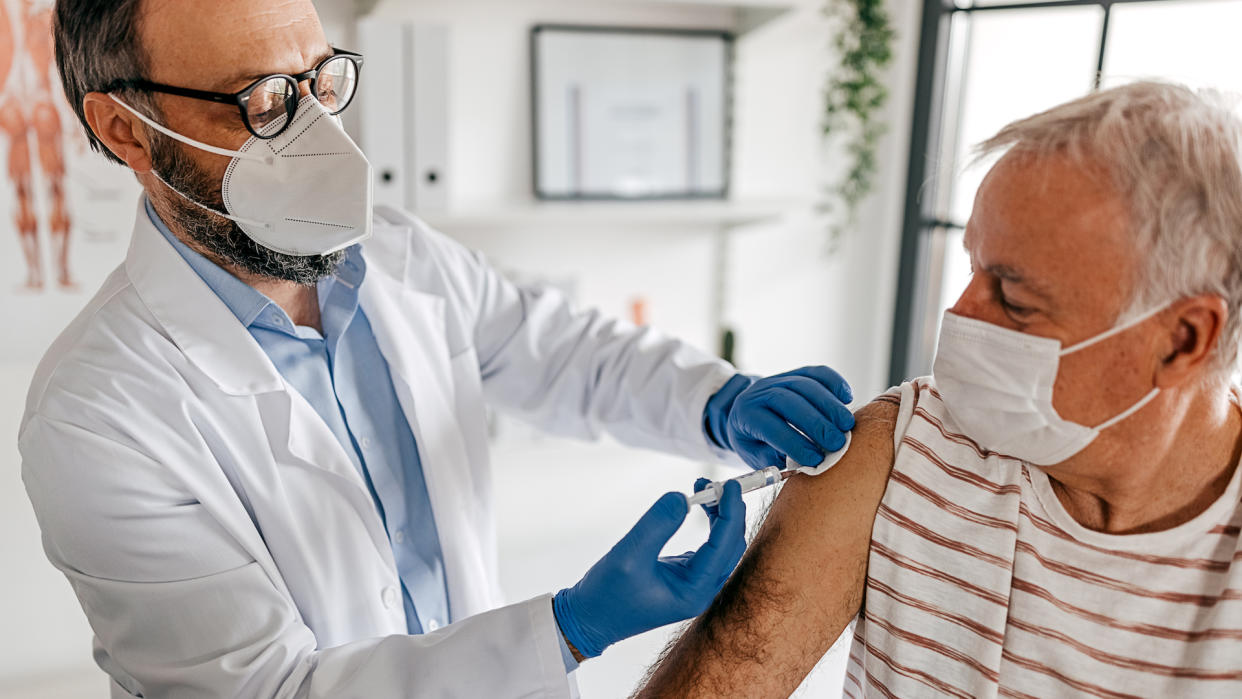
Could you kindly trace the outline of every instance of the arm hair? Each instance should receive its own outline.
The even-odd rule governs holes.
[[[892,401],[876,400],[857,412],[852,446],[846,456],[828,472],[815,478],[799,474],[786,482],[744,558],[711,607],[663,652],[635,697],[646,699],[669,697],[789,697],[862,607],[872,526],[892,468],[894,431],[898,409]]]

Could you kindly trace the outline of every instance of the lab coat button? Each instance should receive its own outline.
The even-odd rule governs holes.
[[[398,530],[393,537],[394,542],[399,545],[404,543],[406,538],[403,530]]]
[[[381,599],[385,608],[390,609],[396,605],[398,601],[398,596],[396,588],[391,586],[383,588],[381,595]]]
[[[440,624],[437,619],[432,619],[428,621],[427,627],[428,631],[435,631],[440,628]]]

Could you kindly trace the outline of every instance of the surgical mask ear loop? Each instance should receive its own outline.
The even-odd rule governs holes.
[[[178,133],[156,122],[129,105],[114,94],[109,94],[110,98],[152,128],[169,137],[191,146],[207,152],[228,157],[232,157],[260,162],[270,165],[274,162],[274,155],[262,155],[241,151],[235,151],[206,144]]]
[[[1094,337],[1083,341],[1061,351],[1060,356],[1065,356],[1091,346],[1133,328],[1163,312],[1169,306],[1166,304],[1141,315],[1127,323],[1117,326]],[[1121,422],[1136,413],[1157,397],[1161,393],[1161,388],[1153,388],[1150,392],[1129,408],[1118,415],[1093,428],[1097,432],[1101,432]]]
[[[1064,356],[1077,352],[1128,330],[1154,317],[1168,308],[1168,304],[1147,312],[1127,323],[1115,327],[1100,334],[1071,346],[1060,351],[1059,356]]]
[[[1161,388],[1153,388],[1149,393],[1129,408],[1118,415],[1093,428],[1096,432],[1101,432],[1121,422],[1136,413],[1157,397],[1161,392]]]

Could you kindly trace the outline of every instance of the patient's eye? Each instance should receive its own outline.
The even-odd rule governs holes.
[[[1001,279],[996,279],[993,286],[994,297],[1007,315],[1014,320],[1018,322],[1023,322],[1036,312],[1036,309],[1015,303],[1011,299],[1005,292],[1005,283]]]
[[[1026,317],[1034,313],[1034,309],[1020,306],[1014,304],[1002,296],[1000,302],[1007,314],[1016,319],[1020,317]]]

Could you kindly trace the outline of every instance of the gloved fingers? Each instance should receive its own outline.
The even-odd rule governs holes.
[[[738,483],[731,481],[725,484],[720,505],[720,515],[712,526],[708,540],[695,554],[689,563],[688,570],[691,580],[715,582],[722,573],[732,570],[741,555],[737,554],[738,542],[745,543],[745,505],[741,497],[741,490]]]
[[[744,536],[741,540],[737,541],[736,545],[728,559],[731,563],[722,572],[717,582],[716,588],[717,592],[724,584],[731,575],[743,556],[747,547],[747,543]]]
[[[739,446],[737,453],[752,469],[759,470],[773,465],[783,469],[786,465],[785,455],[765,442],[747,438],[738,437]]]
[[[825,416],[803,396],[793,391],[785,391],[770,397],[768,408],[803,435],[811,439],[821,451],[829,452],[839,450],[845,444],[844,430]],[[798,460],[805,466],[811,466],[820,463],[810,464]],[[820,390],[825,391],[820,385],[810,382]],[[828,394],[827,399],[837,402],[835,398]],[[837,403],[840,408],[849,411]]]
[[[715,590],[718,593],[731,576],[745,553],[746,547],[743,542],[733,553],[730,558],[731,563],[723,570],[716,582]]]
[[[701,505],[703,510],[709,518],[709,523],[714,522],[718,515],[718,509],[719,503],[715,505]],[[712,482],[709,478],[701,477],[695,481],[693,489],[695,493],[701,492],[708,485]]]
[[[694,551],[687,551],[686,553],[668,556],[663,556],[658,558],[659,562],[664,564],[681,567],[685,567],[693,557],[695,553]]]
[[[749,437],[763,442],[804,466],[814,466],[822,462],[825,456],[824,450],[795,429],[779,411],[794,395],[783,392],[784,398],[775,398],[769,408],[754,411],[749,415],[746,430]],[[784,459],[779,457],[774,465],[784,466]],[[789,411],[787,406],[784,411]]]
[[[670,492],[660,497],[613,549],[636,551],[653,559],[657,557],[662,548],[683,523],[688,513],[688,505],[685,497],[682,493]]]
[[[827,388],[824,384],[806,377],[792,377],[783,385],[791,392],[805,399],[819,415],[829,421],[842,433],[853,429],[855,425],[855,419],[852,412],[837,395]],[[801,425],[794,424],[801,429]]]
[[[805,377],[813,379],[826,387],[844,403],[851,403],[854,397],[852,390],[847,381],[836,371],[826,366],[808,366],[788,372],[788,375]]]

